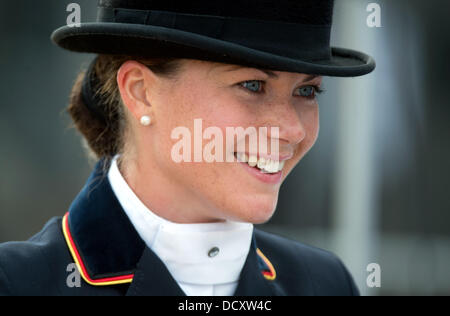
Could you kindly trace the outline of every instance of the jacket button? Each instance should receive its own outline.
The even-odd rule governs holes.
[[[211,258],[215,257],[219,254],[220,250],[218,247],[214,247],[210,249],[208,253],[208,256]]]

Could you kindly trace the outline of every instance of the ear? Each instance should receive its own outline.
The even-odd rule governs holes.
[[[156,85],[154,85],[156,78],[155,74],[150,69],[144,65],[135,61],[130,60],[124,63],[120,68],[117,75],[117,83],[124,104],[136,120],[139,121],[143,115],[152,115],[151,96],[152,94],[150,90]]]

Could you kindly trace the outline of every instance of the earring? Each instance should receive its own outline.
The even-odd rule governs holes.
[[[140,120],[141,125],[145,126],[149,126],[151,124],[151,120],[150,116],[142,116]]]

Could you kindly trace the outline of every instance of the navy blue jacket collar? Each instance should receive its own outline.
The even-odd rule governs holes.
[[[112,189],[107,177],[107,171],[109,166],[105,166],[105,161],[101,160],[97,164],[86,184],[72,204],[65,219],[65,235],[67,243],[85,281],[95,286],[112,286],[123,283],[131,283],[128,291],[129,295],[185,295],[163,263],[152,250],[147,247],[136,231],[123,210]],[[251,247],[235,294],[240,296],[251,295],[271,296],[276,294],[276,289],[268,279],[275,273],[269,263],[258,253],[256,244],[255,233],[253,235]]]

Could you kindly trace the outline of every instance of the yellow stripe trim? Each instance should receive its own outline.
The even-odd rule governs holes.
[[[272,276],[270,276],[263,274],[263,275],[266,279],[271,281],[275,280],[276,276],[276,271],[269,259],[263,254],[259,248],[257,248],[257,253],[264,261],[268,266],[272,274]]]

